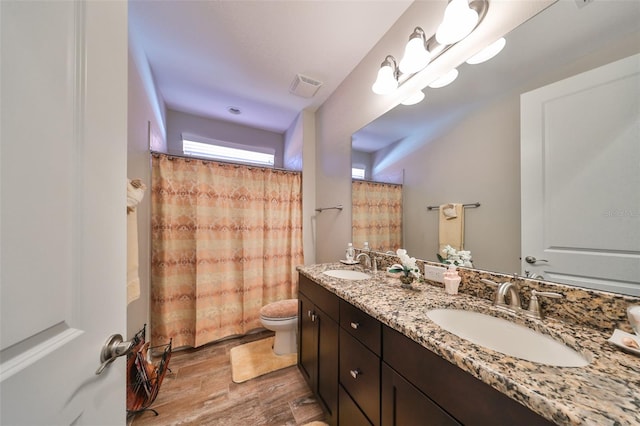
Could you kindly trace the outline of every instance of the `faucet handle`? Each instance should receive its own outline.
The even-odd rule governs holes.
[[[531,298],[528,310],[524,312],[527,316],[539,319],[542,319],[543,315],[539,303],[538,296],[553,298],[561,298],[564,296],[558,293],[552,292],[543,292],[532,289],[531,292]]]
[[[499,287],[499,284],[491,280],[482,278],[481,281],[488,284],[492,285],[496,287]]]

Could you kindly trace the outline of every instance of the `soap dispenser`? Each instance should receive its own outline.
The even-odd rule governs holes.
[[[458,288],[461,281],[461,277],[459,276],[455,265],[450,264],[447,271],[444,272],[444,281],[445,291],[447,294],[454,295],[458,293]]]
[[[352,243],[350,242],[347,247],[346,252],[346,258],[347,262],[353,262],[354,260],[355,255],[355,251]]]

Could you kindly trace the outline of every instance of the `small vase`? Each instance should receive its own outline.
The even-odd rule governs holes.
[[[401,287],[404,288],[410,289],[414,287],[412,287],[413,280],[414,282],[414,277],[410,275],[406,276],[403,275],[399,277],[399,278],[401,282]]]

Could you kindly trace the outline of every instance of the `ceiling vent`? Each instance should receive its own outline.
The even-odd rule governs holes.
[[[299,74],[297,74],[290,86],[290,92],[295,95],[306,98],[310,98],[314,96],[323,83],[306,76]]]

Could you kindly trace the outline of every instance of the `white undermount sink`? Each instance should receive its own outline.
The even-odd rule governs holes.
[[[427,316],[442,328],[468,341],[504,354],[530,361],[553,366],[566,367],[582,367],[587,365],[591,362],[585,356],[551,337],[511,321],[472,311],[452,309],[436,309],[427,312]]]
[[[359,271],[344,269],[337,270],[329,270],[322,272],[325,274],[332,277],[341,279],[350,280],[361,280],[370,278],[370,275]]]

